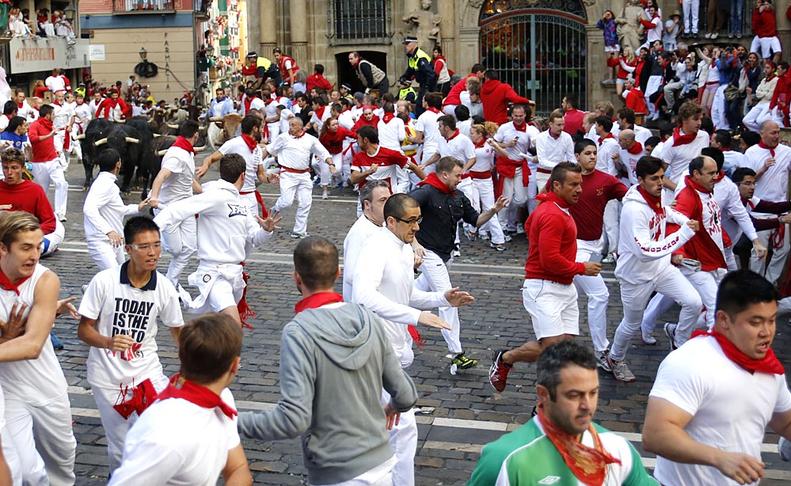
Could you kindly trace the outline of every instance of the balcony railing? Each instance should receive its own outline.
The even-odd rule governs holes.
[[[113,0],[113,13],[117,15],[158,14],[172,14],[176,13],[174,0]]]

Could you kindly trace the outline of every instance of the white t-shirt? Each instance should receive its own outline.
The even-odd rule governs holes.
[[[440,112],[435,112],[427,110],[418,117],[415,126],[415,130],[423,133],[423,157],[425,161],[438,151],[441,146],[443,139],[438,129],[438,118],[443,114]]]
[[[384,147],[401,152],[401,143],[405,138],[406,134],[403,120],[397,117],[393,117],[387,124],[382,120],[379,121],[377,125],[377,129],[379,137],[379,144]]]
[[[43,406],[55,399],[67,396],[67,383],[51,342],[49,338],[46,338],[38,358],[18,361],[0,363],[0,382],[6,397],[21,400],[33,406]],[[18,295],[12,290],[0,289],[0,321],[7,322],[11,309],[15,303],[23,303],[29,307],[24,313],[29,315],[29,309],[33,306],[35,288],[40,278],[48,269],[42,265],[37,264],[31,277],[20,285]]]
[[[65,91],[66,87],[64,77],[60,75],[58,76],[48,76],[45,81],[45,85],[53,94],[59,91]]]
[[[440,153],[443,157],[448,156],[452,157],[460,161],[466,165],[469,160],[475,158],[475,148],[473,143],[470,138],[462,134],[457,129],[456,133],[446,140],[443,139],[443,143],[441,146]]]
[[[243,157],[246,163],[246,167],[243,187],[239,192],[251,192],[255,190],[257,181],[257,174],[258,166],[263,163],[262,152],[259,145],[251,152],[243,138],[240,135],[227,141],[217,150],[224,155],[230,153],[239,155]]]
[[[511,147],[503,147],[508,154],[508,158],[515,161],[521,161],[531,146],[531,135],[526,131],[517,130],[512,122],[501,124],[494,136],[494,140],[501,144],[509,144],[516,139],[516,145]]]
[[[474,146],[476,161],[474,165],[470,169],[470,171],[477,172],[483,172],[492,170],[495,165],[495,159],[496,153],[493,147],[487,143],[484,142],[481,146]]]
[[[660,365],[650,396],[666,400],[694,417],[684,429],[693,440],[725,451],[745,453],[759,459],[766,426],[774,413],[781,413],[791,409],[791,398],[785,376],[762,373],[751,374],[727,358],[714,337],[699,337],[690,340],[677,350],[669,354]],[[661,483],[671,485],[691,484],[710,485],[733,485],[737,484],[720,473],[715,467],[676,463],[658,456],[654,475]]]
[[[762,168],[768,158],[773,157],[775,160],[775,164],[768,168],[764,174],[756,180],[755,196],[768,201],[782,201],[788,199],[788,184],[789,172],[791,169],[791,148],[782,144],[780,144],[772,150],[763,148],[756,144],[746,150],[744,155],[747,160],[748,167],[757,172]]]
[[[162,366],[157,355],[157,318],[167,327],[180,327],[184,324],[177,293],[172,283],[159,272],[154,272],[148,284],[141,288],[132,287],[129,281],[126,264],[105,270],[95,275],[89,284],[80,303],[79,312],[84,317],[97,320],[97,330],[102,336],[129,335],[136,341],[132,347],[123,353],[95,347],[90,347],[87,363],[87,379],[92,386],[108,389],[118,389],[123,386],[136,385],[147,379],[163,376]]]
[[[155,402],[145,411],[126,434],[122,465],[113,472],[109,485],[169,485],[214,486],[227,461],[229,451],[240,444],[236,416],[232,419],[224,415],[219,408],[203,408],[179,397]],[[225,403],[235,409],[235,401],[230,391],[226,387],[220,396]]]
[[[165,180],[162,185],[160,190],[159,199],[162,203],[166,204],[170,202],[187,198],[193,195],[192,183],[194,178],[195,172],[194,154],[187,151],[179,147],[171,146],[164,155],[162,162],[161,167],[170,171],[173,174]]]

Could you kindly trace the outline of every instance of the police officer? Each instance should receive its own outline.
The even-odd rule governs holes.
[[[273,79],[278,87],[282,80],[278,66],[267,58],[258,56],[256,52],[252,51],[247,54],[245,62],[241,72],[245,76],[253,76],[257,79],[253,87],[256,90],[260,89],[268,79]]]
[[[425,93],[436,91],[436,74],[433,66],[431,57],[424,51],[418,47],[417,38],[413,36],[406,36],[403,41],[408,60],[408,66],[401,79],[416,79],[419,85],[419,89],[416,104],[416,110],[417,114],[423,113],[422,100]]]
[[[412,84],[411,80],[405,79],[402,78],[399,82],[400,88],[398,95],[398,100],[405,100],[413,104],[415,104],[417,97],[417,93]]]

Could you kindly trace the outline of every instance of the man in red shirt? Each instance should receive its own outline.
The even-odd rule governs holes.
[[[306,80],[306,89],[309,94],[313,88],[322,90],[328,93],[332,90],[332,85],[329,80],[327,80],[323,73],[325,69],[322,64],[314,64],[314,73],[308,76]]]
[[[55,148],[54,138],[58,130],[65,130],[66,128],[57,129],[53,128],[54,110],[53,105],[43,105],[39,110],[39,118],[30,125],[28,134],[32,149],[31,161],[32,165],[31,170],[34,180],[47,192],[51,181],[55,186],[55,202],[54,206],[56,217],[61,221],[66,221],[66,216],[68,189],[68,184],[65,178],[64,169],[61,163],[61,158]]]
[[[597,155],[596,144],[587,138],[575,144],[575,153],[578,163],[582,169],[582,190],[578,202],[570,207],[570,213],[577,227],[577,262],[599,261],[602,254],[601,238],[603,230],[604,213],[608,202],[612,200],[621,200],[627,191],[627,187],[612,175],[596,169]],[[601,275],[590,276],[576,275],[574,281],[576,289],[586,295],[588,300],[588,323],[598,366],[608,371],[606,358],[609,345],[607,337],[606,317],[609,292]]]
[[[575,96],[568,94],[562,99],[561,108],[563,109],[564,113],[563,117],[565,122],[564,129],[569,135],[574,136],[583,131],[583,124],[585,112],[577,109],[577,101]]]
[[[516,92],[509,84],[500,82],[496,71],[490,69],[485,72],[485,80],[481,87],[480,97],[483,107],[484,119],[496,123],[500,125],[508,121],[508,103],[517,104],[535,104],[528,99],[520,96]]]
[[[498,392],[505,389],[508,373],[515,362],[535,362],[544,348],[579,334],[579,313],[576,288],[572,284],[576,275],[596,276],[600,273],[601,264],[597,262],[577,262],[577,227],[568,209],[578,202],[582,191],[582,169],[574,162],[560,162],[553,169],[548,182],[549,191],[536,196],[540,203],[525,224],[530,245],[525,270],[526,277],[523,287],[523,304],[530,315],[537,341],[531,341],[509,351],[498,351],[490,368],[489,381]]]
[[[9,149],[2,153],[2,168],[4,180],[0,182],[0,209],[15,211],[25,211],[34,215],[39,221],[44,237],[41,256],[46,256],[56,251],[59,245],[63,241],[65,234],[65,227],[57,220],[44,190],[38,185],[31,181],[23,179],[24,159],[23,153],[15,149]]]
[[[462,104],[460,97],[461,93],[467,89],[466,82],[468,78],[476,77],[483,82],[485,70],[483,64],[474,64],[471,69],[471,73],[464,77],[453,86],[443,101],[443,108],[442,110],[444,114],[454,116],[455,107]]]

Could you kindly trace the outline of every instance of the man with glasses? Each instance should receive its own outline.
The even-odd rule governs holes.
[[[420,290],[444,293],[453,288],[449,277],[448,268],[452,260],[451,253],[454,248],[457,224],[461,221],[479,227],[486,223],[508,204],[508,199],[502,196],[498,198],[493,207],[482,213],[478,213],[464,194],[456,189],[461,178],[463,162],[451,157],[443,157],[436,163],[436,171],[428,175],[410,195],[418,202],[425,224],[418,229],[416,235],[418,241],[425,249],[423,262],[419,269],[422,273],[416,283]],[[442,332],[449,349],[451,361],[450,374],[455,374],[458,369],[466,369],[477,365],[477,361],[466,356],[460,343],[460,324],[457,307],[441,306],[439,310],[439,316],[452,327],[449,331],[443,328]]]
[[[403,369],[409,368],[415,358],[412,349],[413,340],[420,342],[420,335],[415,326],[419,324],[449,331],[451,326],[436,315],[422,309],[451,306],[455,307],[472,303],[474,299],[469,293],[454,288],[439,292],[426,292],[416,288],[414,276],[414,255],[412,245],[422,220],[420,206],[416,200],[405,194],[394,194],[388,199],[384,206],[385,227],[373,233],[357,258],[354,272],[352,301],[364,306],[382,319],[385,335]],[[417,445],[418,434],[414,410],[401,413],[400,421],[390,431],[389,441],[397,460],[393,473],[393,484],[409,486],[414,484],[414,461]],[[382,404],[390,402],[390,395],[383,391]]]
[[[124,226],[125,249],[130,258],[120,266],[100,272],[89,283],[79,307],[81,317],[78,329],[78,337],[90,347],[87,361],[88,377],[106,436],[109,470],[110,475],[120,466],[125,439],[129,429],[143,411],[169,383],[157,354],[157,319],[169,328],[176,342],[183,323],[177,292],[173,284],[156,270],[162,252],[159,228],[151,219],[140,216],[130,219]]]
[[[89,254],[100,271],[114,267],[121,264],[126,260],[123,251],[123,221],[126,216],[139,213],[145,209],[149,203],[148,199],[136,204],[124,204],[116,180],[121,168],[121,159],[119,153],[113,148],[101,152],[97,158],[100,172],[92,184],[84,202],[83,211],[85,236]]]

